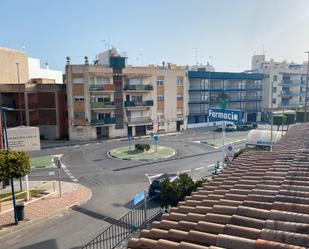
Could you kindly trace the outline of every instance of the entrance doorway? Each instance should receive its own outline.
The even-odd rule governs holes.
[[[181,125],[183,125],[183,121],[177,121],[176,126],[177,131],[181,131],[180,130]]]
[[[146,135],[146,125],[142,125],[144,126],[136,126],[135,128],[136,132],[136,136],[141,136]]]

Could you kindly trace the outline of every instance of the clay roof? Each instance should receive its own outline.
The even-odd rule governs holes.
[[[243,154],[217,176],[210,180],[173,208],[169,214],[163,214],[161,221],[152,222],[150,229],[141,230],[140,239],[132,238],[128,244],[128,248],[135,249],[140,248],[159,249],[204,249],[208,248],[249,249],[304,249],[309,247],[309,125],[302,124],[293,126],[275,147],[273,152],[248,152]]]

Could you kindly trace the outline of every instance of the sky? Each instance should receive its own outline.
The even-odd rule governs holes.
[[[273,58],[277,61],[287,60],[302,63],[306,58],[305,51],[309,51],[309,0],[154,0],[52,0],[0,0],[1,13],[0,18],[0,46],[27,51],[30,57],[40,58],[41,64],[48,62],[51,69],[64,70],[66,56],[71,56],[72,64],[78,64],[83,62],[83,57],[88,56],[92,61],[97,53],[106,50],[108,41],[110,45],[117,48],[128,56],[128,62],[135,65],[150,64],[162,64],[162,61],[183,65],[212,62],[217,71],[241,71],[250,69],[252,55],[265,53],[268,58]]]

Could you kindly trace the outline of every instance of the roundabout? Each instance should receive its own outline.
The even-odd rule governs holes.
[[[142,161],[155,160],[163,159],[171,157],[176,154],[176,150],[172,148],[164,146],[157,146],[157,150],[155,145],[151,145],[149,150],[148,151],[140,152],[136,151],[132,145],[130,150],[129,146],[127,146],[116,148],[113,149],[108,152],[108,155],[112,158],[124,160]]]

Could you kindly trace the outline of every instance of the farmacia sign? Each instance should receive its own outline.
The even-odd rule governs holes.
[[[208,112],[209,116],[209,120],[210,122],[217,121],[225,121],[236,122],[240,122],[241,120],[241,111],[237,110],[228,109],[224,109],[210,108]]]

